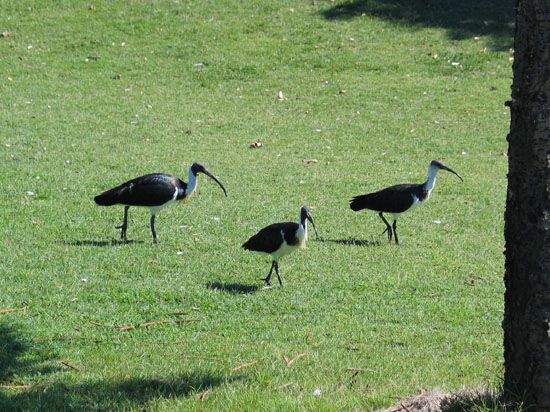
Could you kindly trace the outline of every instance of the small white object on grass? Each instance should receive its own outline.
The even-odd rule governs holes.
[[[317,396],[321,396],[322,392],[320,388],[316,389],[315,388],[315,392],[314,390],[313,395],[319,397]]]

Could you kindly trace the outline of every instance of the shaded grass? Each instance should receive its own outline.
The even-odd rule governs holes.
[[[377,409],[424,388],[460,389],[464,387],[497,386],[501,377],[502,339],[502,215],[505,189],[507,112],[501,103],[508,99],[511,73],[508,53],[491,47],[492,33],[450,40],[445,27],[436,24],[408,25],[368,13],[360,19],[326,19],[323,14],[345,3],[252,2],[245,7],[234,2],[93,2],[57,2],[54,11],[47,2],[0,2],[5,28],[14,34],[0,41],[2,88],[0,96],[0,161],[5,166],[0,177],[1,226],[0,308],[29,306],[29,311],[0,314],[3,347],[0,366],[1,383],[31,385],[27,390],[0,390],[0,409],[70,409],[237,410],[241,409],[290,410]],[[92,196],[137,175],[158,171],[186,177],[188,165],[196,160],[204,162],[229,190],[227,199],[212,182],[200,180],[198,197],[192,203],[163,210],[156,221],[160,244],[151,244],[147,211],[131,208],[127,243],[118,241],[123,208],[95,208]],[[377,214],[350,212],[348,198],[398,182],[423,180],[430,160],[440,158],[465,177],[463,185],[442,172],[430,203],[399,220],[400,247],[387,243]],[[276,221],[296,220],[302,203],[311,207],[323,241],[310,241],[307,249],[280,262],[285,289],[259,290],[270,259],[241,250],[239,245],[260,228]],[[113,327],[174,319],[198,319],[192,323],[159,325],[125,331]],[[289,368],[283,357],[291,358],[306,353]],[[258,150],[248,147],[257,138],[264,144]],[[352,380],[349,368],[365,369]],[[211,390],[203,403],[198,399],[205,389]],[[233,373],[232,369],[257,361]]]

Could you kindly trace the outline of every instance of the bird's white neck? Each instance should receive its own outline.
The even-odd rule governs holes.
[[[430,165],[428,171],[428,178],[424,185],[424,191],[428,193],[432,191],[436,183],[436,176],[439,169],[440,168]]]
[[[191,168],[189,171],[188,177],[188,181],[185,193],[187,197],[188,196],[192,195],[195,191],[198,185],[198,176],[192,172]]]
[[[305,219],[301,220],[300,227],[299,225],[298,231],[303,233],[303,236],[306,241],[308,238],[308,225],[307,218],[303,218]],[[297,235],[300,237],[300,234]]]
[[[300,224],[298,228],[298,230],[296,234],[297,238],[299,239],[300,247],[305,247],[305,243],[308,239],[307,220],[308,219],[304,219]]]

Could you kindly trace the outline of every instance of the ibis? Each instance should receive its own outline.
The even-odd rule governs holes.
[[[227,197],[227,192],[223,185],[202,163],[194,162],[189,169],[187,183],[174,176],[162,173],[149,174],[130,180],[95,197],[96,204],[101,206],[124,205],[124,217],[122,225],[115,227],[121,230],[121,239],[126,240],[128,225],[128,211],[131,206],[148,207],[151,213],[150,224],[153,241],[157,242],[157,236],[155,228],[155,216],[165,207],[178,201],[186,201],[190,199],[197,188],[198,182],[198,174],[202,173],[213,179],[221,188]]]
[[[434,188],[438,171],[443,170],[453,173],[462,181],[462,177],[456,172],[438,160],[433,160],[430,164],[428,170],[428,177],[426,182],[419,184],[400,184],[385,188],[376,192],[354,197],[350,202],[350,208],[355,211],[359,211],[365,209],[369,209],[377,212],[386,226],[386,230],[382,233],[387,233],[390,243],[393,235],[397,245],[399,242],[396,228],[397,220],[401,214],[412,210],[428,200]],[[384,212],[393,215],[393,225],[390,225],[384,216]]]
[[[262,229],[242,245],[244,249],[252,251],[260,252],[271,255],[272,259],[271,268],[267,277],[263,279],[265,282],[265,287],[271,286],[270,279],[274,269],[280,285],[282,288],[283,284],[279,271],[279,259],[284,256],[300,248],[305,248],[308,237],[308,220],[310,221],[315,231],[316,236],[318,239],[318,233],[309,208],[302,205],[300,212],[300,223],[290,222],[276,223],[268,226]]]

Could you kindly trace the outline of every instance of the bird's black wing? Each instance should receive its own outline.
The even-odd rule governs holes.
[[[280,247],[285,239],[289,244],[293,244],[296,232],[299,225],[294,222],[285,222],[283,223],[278,223],[270,225],[262,229],[241,246],[248,250],[269,253],[273,253]]]
[[[417,193],[419,190],[422,191],[422,185],[414,184],[401,184],[389,187],[373,193],[357,196],[350,201],[350,208],[355,211],[366,209],[382,212],[395,213],[401,213],[407,210],[413,203],[412,192]]]
[[[157,173],[146,175],[133,179],[103,193],[93,198],[97,204],[107,206],[117,204],[122,204],[130,206],[144,206],[148,207],[159,206],[174,198],[175,192],[183,182],[177,178],[166,174]]]

